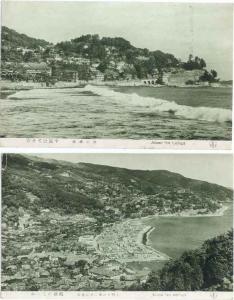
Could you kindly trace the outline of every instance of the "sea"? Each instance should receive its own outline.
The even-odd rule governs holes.
[[[21,90],[9,95],[3,92],[0,101],[1,111],[0,136],[10,138],[33,137],[67,138],[140,139],[176,139],[191,140],[195,139],[204,140],[231,140],[232,88],[213,88],[207,87],[199,88],[151,87],[116,87],[96,86],[88,84],[84,87],[78,88]]]
[[[187,217],[176,216],[172,217],[154,217],[145,219],[144,224],[155,228],[150,234],[148,244],[157,250],[166,254],[173,259],[179,258],[184,251],[197,249],[201,247],[204,241],[227,232],[233,227],[233,205],[229,203],[227,204],[228,208],[222,216],[209,216]],[[162,262],[154,261],[156,262],[150,262],[132,263],[131,266],[136,269],[142,269],[147,267],[156,271],[162,268],[166,261]]]

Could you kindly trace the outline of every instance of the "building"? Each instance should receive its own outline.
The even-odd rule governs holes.
[[[139,61],[147,61],[149,58],[145,56],[138,56],[135,58]]]
[[[99,81],[104,81],[104,74],[100,72],[97,72],[95,76],[96,80]]]
[[[37,75],[46,75],[51,76],[52,71],[50,67],[45,63],[44,62],[40,63],[37,63],[29,62],[27,63],[23,63],[19,64],[19,66],[26,74],[27,75],[31,77],[35,77]]]
[[[90,60],[86,58],[80,57],[72,57],[69,59],[69,63],[74,63],[78,65],[83,64],[88,64],[88,65],[90,64]]]
[[[51,76],[55,79],[59,81],[61,81],[76,82],[78,79],[78,72],[75,70],[70,69],[67,67],[63,67],[58,65],[54,65],[52,68]]]

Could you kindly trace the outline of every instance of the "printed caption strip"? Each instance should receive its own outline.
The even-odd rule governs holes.
[[[232,150],[232,141],[210,141],[200,140],[202,141],[194,140],[144,140],[102,139],[70,139],[48,138],[2,138],[0,141],[0,147],[12,147],[35,148],[76,148],[80,149],[84,148],[99,149],[127,149],[131,150],[136,149],[163,150]]]
[[[99,298],[125,300],[125,299],[134,300],[141,300],[143,296],[145,300],[151,300],[155,299],[160,300],[165,300],[163,299],[172,300],[170,299],[177,300],[187,299],[194,300],[233,300],[233,292],[126,292],[118,291],[114,292],[110,291],[88,292],[76,292],[54,291],[45,291],[43,292],[1,292],[0,297],[2,299],[23,300],[32,299],[49,299],[54,300],[65,299],[69,299],[73,300],[78,298],[82,300],[94,299]]]

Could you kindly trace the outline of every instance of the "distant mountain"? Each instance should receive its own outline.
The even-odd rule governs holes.
[[[84,163],[77,164],[66,162],[40,159],[35,157],[7,154],[8,161],[6,170],[3,173],[3,205],[14,207],[16,208],[21,206],[26,209],[30,209],[35,211],[42,208],[60,209],[67,213],[85,213],[108,222],[128,217],[138,217],[152,214],[177,213],[189,209],[195,210],[199,213],[212,212],[219,208],[222,202],[231,201],[232,197],[232,191],[224,187],[218,185],[183,177],[182,175],[162,170],[154,171],[132,170],[114,167]],[[29,195],[37,197],[38,201],[31,203]]]

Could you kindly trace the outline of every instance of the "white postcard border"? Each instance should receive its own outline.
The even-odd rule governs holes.
[[[51,138],[2,138],[0,141],[0,147],[5,148],[34,148],[32,149],[39,148],[37,149],[46,148],[58,148],[81,149],[102,149],[133,150],[140,150],[144,149],[153,150],[189,150],[232,150],[232,141],[200,140],[148,140],[144,139],[140,140],[122,139],[91,139]]]
[[[97,299],[103,299],[134,300],[142,300],[144,297],[144,300],[166,300],[181,300],[185,299],[194,300],[233,300],[233,292],[178,292],[174,291],[172,292],[152,292],[118,291],[98,291],[90,292],[84,291],[76,292],[54,291],[42,291],[40,292],[1,292],[0,297],[2,299],[18,300],[22,300],[35,299],[33,300],[42,299],[46,299],[57,300],[66,299],[73,300],[78,298],[82,300]]]

